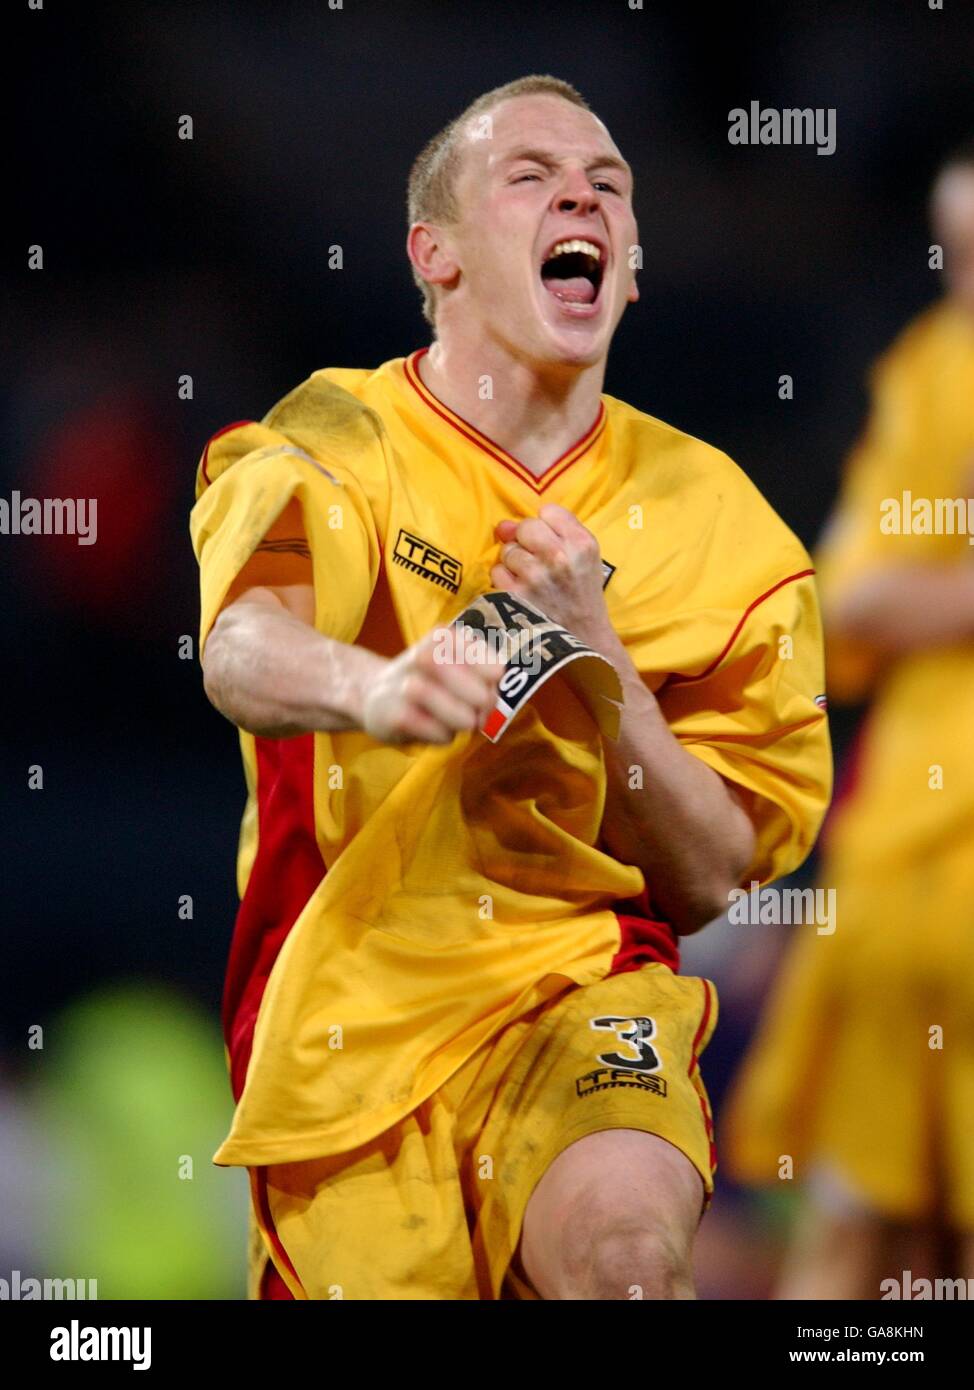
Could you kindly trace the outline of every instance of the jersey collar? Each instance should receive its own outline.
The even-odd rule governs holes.
[[[425,346],[403,359],[403,368],[406,379],[427,407],[474,445],[517,476],[537,493],[543,492],[574,463],[585,454],[600,437],[605,427],[606,413],[604,402],[600,400],[598,413],[593,424],[586,433],[539,475],[534,474],[512,455],[474,426],[457,415],[431,393],[419,377],[418,362],[430,349]]]

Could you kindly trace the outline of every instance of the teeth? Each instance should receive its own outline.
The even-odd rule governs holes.
[[[573,239],[559,242],[550,251],[547,259],[562,254],[578,253],[585,254],[600,263],[602,259],[602,253],[599,247],[589,241],[580,239]]]

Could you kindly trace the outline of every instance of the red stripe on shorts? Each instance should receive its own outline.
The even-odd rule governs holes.
[[[700,980],[704,990],[704,1007],[702,1017],[693,1041],[688,1074],[692,1076],[699,1066],[698,1048],[707,1028],[712,1011],[713,1003],[710,985],[707,980]],[[717,1163],[717,1156],[712,1115],[703,1095],[698,1095],[708,1138],[711,1172],[715,1170]]]

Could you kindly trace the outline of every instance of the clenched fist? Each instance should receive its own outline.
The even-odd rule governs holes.
[[[614,638],[603,593],[603,575],[598,540],[570,511],[556,504],[542,505],[537,516],[519,521],[503,520],[495,527],[495,537],[502,543],[500,561],[491,570],[491,583],[536,605],[544,614],[599,651]]]
[[[494,705],[497,687],[505,669],[505,660],[468,630],[450,631],[449,641],[444,641],[444,629],[438,627],[386,664],[370,682],[362,703],[362,727],[376,740],[389,743],[425,742],[435,744],[449,744],[457,732],[479,728]]]

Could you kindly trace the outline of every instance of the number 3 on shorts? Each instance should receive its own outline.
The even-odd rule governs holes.
[[[615,1052],[598,1055],[598,1059],[603,1065],[647,1072],[660,1071],[661,1062],[658,1054],[647,1041],[655,1035],[655,1022],[649,1017],[627,1017],[603,1016],[590,1019],[590,1028],[613,1032],[619,1042],[626,1044],[636,1055]]]

